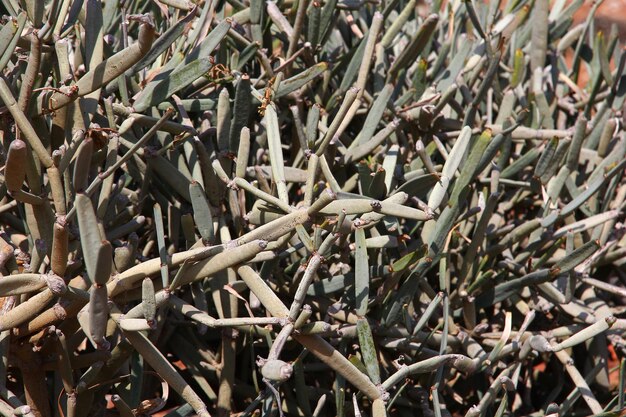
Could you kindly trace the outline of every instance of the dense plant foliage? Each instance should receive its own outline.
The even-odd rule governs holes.
[[[0,272],[0,414],[39,416],[150,415],[226,415],[415,416],[589,415],[624,410],[624,313],[626,236],[624,232],[626,145],[622,117],[626,83],[623,73],[626,57],[616,34],[594,31],[594,5],[586,21],[572,27],[572,15],[583,1],[514,0],[489,2],[392,0],[187,1],[4,0],[0,38]],[[577,84],[584,70],[589,85]]]

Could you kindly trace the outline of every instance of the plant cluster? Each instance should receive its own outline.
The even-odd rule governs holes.
[[[440,1],[394,0],[197,0],[2,0],[0,43],[0,405],[0,415],[87,417],[109,415],[190,415],[388,416],[618,415],[624,407],[626,336],[624,259],[626,244],[624,229],[626,142],[623,126],[626,57],[616,32],[594,31],[595,3],[586,21],[572,27],[572,16],[583,0]],[[588,85],[577,84],[583,70],[589,77]]]

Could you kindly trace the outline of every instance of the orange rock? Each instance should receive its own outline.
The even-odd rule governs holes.
[[[626,40],[626,13],[623,12],[626,10],[626,0],[606,0],[599,6],[594,18],[594,28],[596,32],[603,31],[607,38],[614,24],[617,28],[621,43]],[[590,0],[586,0],[573,17],[573,26],[577,25],[584,22],[589,14],[595,1]],[[576,83],[581,87],[585,87],[589,81],[589,77],[587,73],[586,66],[582,64],[580,75]],[[571,48],[566,53],[566,61],[570,66],[573,53]]]
[[[598,9],[595,15],[595,31],[602,31],[608,36],[612,26],[615,24],[618,30],[621,42],[622,41],[626,40],[626,0],[605,0]],[[587,17],[594,2],[594,1],[586,0],[583,5],[574,15],[574,25],[584,22]]]

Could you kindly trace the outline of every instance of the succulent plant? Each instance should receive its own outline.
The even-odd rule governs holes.
[[[2,0],[0,38],[0,271],[0,415],[69,416],[133,415],[208,415],[417,416],[589,415],[624,411],[626,341],[624,262],[626,239],[624,228],[626,145],[623,124],[626,55],[616,32],[594,32],[595,2],[585,22],[573,26],[573,14],[583,1],[513,0],[499,2],[391,0],[205,1]],[[590,83],[578,83],[584,70]]]

